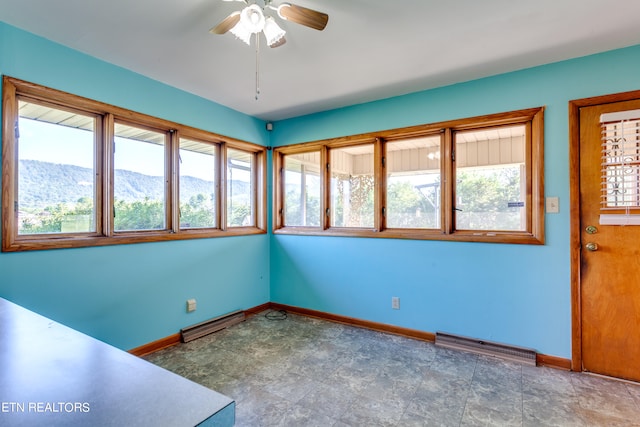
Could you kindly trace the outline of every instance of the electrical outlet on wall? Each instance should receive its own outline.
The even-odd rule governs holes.
[[[186,302],[186,308],[187,312],[192,312],[196,310],[196,306],[197,304],[195,299],[188,299]]]
[[[400,309],[400,301],[399,297],[392,297],[392,309]]]

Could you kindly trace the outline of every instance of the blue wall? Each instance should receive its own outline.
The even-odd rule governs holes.
[[[121,348],[128,349],[174,334],[181,328],[230,311],[253,307],[269,301],[269,235],[249,236],[89,248],[15,253],[0,253],[0,296]],[[263,145],[269,145],[264,122],[43,39],[0,22],[0,73],[147,114]],[[187,314],[185,302],[189,298],[197,298],[198,310]]]
[[[126,350],[172,334],[182,327],[222,313],[271,301],[432,332],[445,331],[534,348],[542,353],[567,358],[571,357],[569,225],[568,100],[639,89],[640,46],[628,48],[460,84],[278,122],[269,137],[261,121],[0,23],[0,73],[192,126],[263,145],[282,145],[545,105],[545,195],[560,197],[560,214],[546,214],[546,245],[540,246],[355,238],[267,235],[19,253],[0,253],[0,295]],[[198,298],[199,310],[192,314],[185,313],[185,299]],[[391,310],[391,296],[401,297],[401,310]]]
[[[569,181],[568,164],[568,100],[639,89],[640,46],[628,48],[436,89],[291,119],[275,123],[272,144],[278,146],[321,139],[541,106],[545,106],[545,194],[560,197],[560,213],[545,215],[547,245],[539,246],[353,238],[309,237],[274,235],[271,241],[271,300],[276,302],[432,332],[443,331],[533,348],[542,353],[567,358],[571,357],[570,255]],[[400,296],[401,310],[391,310],[391,296]]]

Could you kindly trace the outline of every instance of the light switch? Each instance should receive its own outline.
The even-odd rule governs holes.
[[[559,213],[559,198],[557,197],[547,197],[546,200],[546,212],[549,213]]]

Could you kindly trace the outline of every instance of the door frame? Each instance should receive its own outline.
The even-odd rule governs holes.
[[[570,183],[570,252],[571,266],[570,270],[571,284],[572,349],[571,371],[583,371],[582,346],[581,280],[581,253],[580,198],[580,108],[631,100],[640,99],[640,90],[573,100],[569,101],[569,161]]]

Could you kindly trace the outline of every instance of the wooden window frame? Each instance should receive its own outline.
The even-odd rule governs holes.
[[[165,225],[163,229],[145,230],[115,230],[115,220],[117,213],[115,210],[115,174],[111,173],[115,167],[115,155],[117,148],[115,145],[115,138],[111,136],[105,139],[105,156],[109,158],[109,163],[113,168],[105,169],[104,174],[109,176],[108,197],[105,198],[104,203],[109,214],[105,216],[104,220],[110,222],[107,226],[112,232],[108,236],[128,236],[139,235],[152,232],[161,233],[174,232],[173,217],[172,213],[174,205],[172,195],[173,189],[171,176],[173,172],[172,151],[172,137],[176,132],[172,129],[168,129],[161,126],[155,126],[152,119],[147,121],[148,117],[139,117],[138,120],[125,119],[114,115],[111,123],[115,124],[119,124],[160,134],[164,134],[164,174],[163,179],[165,180],[164,187]]]
[[[265,234],[267,221],[266,147],[168,121],[10,77],[4,75],[2,87],[3,128],[2,133],[2,252],[100,246],[109,245],[260,234]],[[19,235],[17,222],[18,182],[18,158],[16,129],[18,121],[18,97],[40,104],[97,117],[95,133],[96,146],[95,157],[96,189],[95,193],[96,231],[89,233],[66,233]],[[163,132],[167,135],[165,170],[166,226],[164,230],[113,231],[113,155],[114,125],[115,121]],[[218,228],[181,229],[179,219],[179,142],[181,136],[217,145],[219,154],[217,161],[218,211]],[[226,227],[225,215],[226,209],[226,171],[224,164],[227,148],[239,149],[253,154],[255,161],[253,201],[255,210],[254,224],[242,227]]]
[[[380,183],[380,162],[375,161],[379,156],[381,144],[379,139],[366,142],[360,142],[356,144],[349,145],[331,146],[327,146],[327,167],[320,169],[326,171],[324,177],[326,192],[326,202],[324,226],[329,229],[334,229],[346,232],[352,231],[357,232],[370,229],[376,230],[380,230],[380,216],[375,213],[380,211],[380,197],[377,197],[378,189],[376,183]],[[331,168],[332,162],[332,151],[336,149],[356,147],[365,147],[370,145],[374,153],[373,164],[374,190],[374,200],[373,227],[369,228],[361,227],[331,226],[331,222],[333,206],[331,204],[331,188],[332,172]]]
[[[232,144],[226,143],[222,144],[220,172],[221,174],[220,189],[221,199],[221,228],[226,231],[230,232],[235,231],[249,230],[257,228],[265,231],[267,226],[266,215],[266,206],[267,202],[266,187],[266,179],[267,175],[266,166],[266,148],[257,146],[249,143],[236,143]],[[252,194],[251,194],[253,213],[253,224],[249,226],[229,226],[227,216],[227,207],[226,203],[227,197],[227,152],[226,148],[230,148],[239,151],[245,152],[253,156],[253,162],[252,179],[255,184],[252,188]]]
[[[273,234],[363,237],[500,243],[541,245],[545,243],[544,222],[544,106],[528,109],[382,131],[278,147],[274,148],[273,159],[273,217],[272,226]],[[454,132],[477,130],[508,125],[526,125],[525,152],[526,184],[526,231],[455,230],[454,209],[455,186],[453,180],[455,174],[454,151]],[[374,144],[374,179],[375,183],[374,206],[374,227],[365,229],[330,227],[328,215],[324,215],[321,227],[284,226],[283,220],[284,204],[284,177],[283,172],[284,156],[319,150],[321,154],[321,212],[325,212],[330,205],[330,185],[331,173],[329,168],[328,153],[334,148],[368,144]],[[384,213],[386,195],[385,143],[388,141],[441,134],[441,161],[440,168],[442,176],[441,201],[441,225],[439,229],[387,228]]]
[[[178,136],[175,132],[171,135],[176,139],[173,148],[172,155],[173,170],[178,178],[172,180],[172,193],[173,203],[179,207],[172,212],[172,222],[177,229],[175,232],[192,234],[196,235],[209,233],[208,228],[182,228],[180,224],[180,197],[179,184],[180,142],[182,138],[198,142],[199,143],[214,146],[215,156],[215,188],[217,196],[215,202],[216,213],[215,222],[218,228],[222,228],[221,215],[221,199],[220,195],[222,178],[219,158],[221,157],[221,143],[208,132],[190,130],[192,131],[183,132]]]

